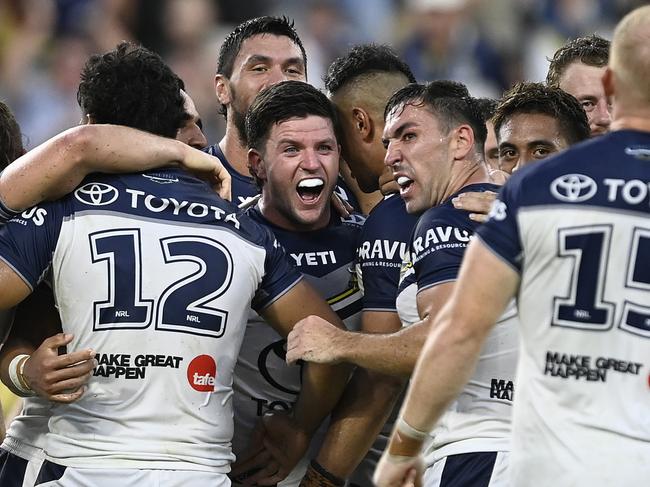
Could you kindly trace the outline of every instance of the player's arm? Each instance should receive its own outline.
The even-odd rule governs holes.
[[[338,330],[320,317],[311,316],[296,325],[289,337],[287,349],[287,359],[290,363],[300,359],[316,362],[331,363],[348,362],[380,373],[408,377],[412,372],[428,333],[430,320],[424,320],[393,333],[383,334],[374,334],[358,333]],[[421,291],[418,295],[418,307],[421,317],[437,313],[448,299],[454,286],[454,282],[446,282]]]
[[[290,418],[280,416],[264,418],[266,439],[264,445],[275,460],[246,481],[271,486],[286,477],[305,452],[311,437],[323,420],[332,410],[339,400],[347,382],[349,374],[349,367],[345,365],[308,364],[303,369],[301,390]],[[345,327],[336,314],[317,292],[305,280],[301,280],[286,293],[261,311],[262,317],[282,335],[286,336],[296,322],[310,315],[317,315],[341,328]],[[242,466],[243,471],[248,466]]]
[[[73,337],[62,333],[59,315],[55,307],[51,289],[44,284],[40,284],[30,295],[15,308],[15,317],[8,338],[0,350],[0,379],[15,395],[24,396],[36,394],[48,400],[66,403],[76,401],[83,393],[83,386],[87,381],[94,366],[94,352],[90,350],[59,354],[59,349],[69,344]]]
[[[399,484],[414,464],[410,459],[418,456],[427,431],[431,430],[448,405],[458,394],[473,372],[485,338],[518,288],[519,278],[517,272],[485,246],[480,240],[476,239],[467,250],[458,281],[449,302],[436,318],[417,364],[401,414],[386,451],[383,455],[375,475],[375,483],[380,487]]]
[[[91,124],[76,127],[65,131],[25,154],[8,166],[0,176],[0,200],[11,210],[19,211],[44,201],[58,198],[70,192],[89,174],[95,172],[114,173],[140,171],[173,164],[180,164],[192,171],[214,175],[213,180],[220,183],[220,195],[230,198],[230,177],[218,159],[178,141],[124,126]]]
[[[327,433],[316,459],[318,466],[341,481],[352,474],[372,445],[385,423],[405,382],[400,378],[379,373],[359,367],[355,371],[332,415]],[[401,328],[401,323],[396,312],[388,311],[364,311],[362,315],[362,332],[367,333],[391,333]],[[302,485],[315,485],[311,478],[320,479],[321,475],[312,464]]]

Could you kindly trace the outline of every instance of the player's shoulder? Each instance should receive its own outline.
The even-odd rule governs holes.
[[[647,166],[650,159],[650,133],[630,130],[621,130],[578,143],[565,150],[542,161],[525,167],[513,174],[504,187],[504,191],[511,203],[526,206],[584,203],[609,206],[613,188],[638,179],[647,180],[648,171]]]
[[[384,197],[370,212],[364,225],[364,233],[386,233],[390,235],[400,232],[400,229],[412,229],[418,219],[418,215],[412,215],[407,212],[405,204],[402,198],[397,194],[391,194]]]

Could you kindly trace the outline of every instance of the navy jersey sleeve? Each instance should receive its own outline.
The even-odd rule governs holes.
[[[482,225],[478,227],[476,234],[479,239],[501,258],[518,272],[521,272],[522,250],[521,241],[517,221],[517,211],[516,196],[518,192],[520,178],[513,177],[502,189],[498,197],[494,202],[490,212],[488,221]]]
[[[463,212],[452,211],[434,208],[424,213],[416,227],[411,244],[412,261],[418,286],[418,292],[441,283],[456,280],[464,253],[469,243],[473,225]]]
[[[252,306],[255,311],[259,312],[279,298],[287,292],[298,282],[302,279],[302,275],[295,268],[290,262],[283,248],[277,241],[269,229],[264,227],[266,255],[264,266],[265,273],[260,286],[252,302]]]
[[[18,215],[19,213],[7,207],[1,199],[0,200],[0,225],[4,224],[5,223]]]
[[[40,206],[34,207],[13,218],[0,228],[0,258],[18,274],[31,289],[35,288],[42,278],[49,267],[56,245],[60,231],[62,210],[62,203],[57,202]]]

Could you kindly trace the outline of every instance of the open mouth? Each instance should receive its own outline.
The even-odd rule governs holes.
[[[323,179],[319,178],[307,178],[309,179],[304,179],[299,182],[296,189],[298,194],[300,198],[303,202],[310,203],[316,201],[322,192],[324,187],[324,183]]]
[[[406,191],[411,185],[414,181],[405,176],[399,176],[396,180],[402,191]]]

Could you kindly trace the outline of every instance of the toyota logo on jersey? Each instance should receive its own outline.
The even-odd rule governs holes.
[[[213,358],[208,355],[201,355],[196,357],[189,363],[187,371],[187,379],[192,388],[200,392],[214,392],[216,381],[216,364]]]
[[[118,198],[118,190],[112,186],[102,183],[95,182],[93,183],[88,183],[74,191],[76,199],[85,204],[93,206],[104,206],[112,203]]]
[[[551,184],[550,189],[553,196],[562,201],[571,202],[582,202],[588,200],[594,196],[597,190],[597,184],[593,179],[585,175],[579,174],[568,174],[556,178]]]

